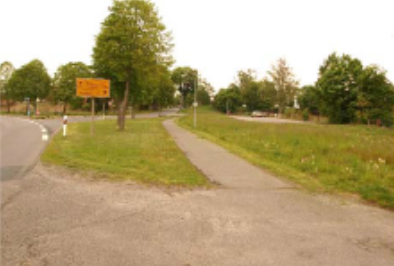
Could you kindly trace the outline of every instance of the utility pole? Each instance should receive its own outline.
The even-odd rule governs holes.
[[[194,91],[194,105],[193,103],[194,109],[194,128],[198,127],[197,126],[197,113],[196,111],[198,103],[197,102],[197,98],[198,82],[198,71],[196,70],[195,86]]]

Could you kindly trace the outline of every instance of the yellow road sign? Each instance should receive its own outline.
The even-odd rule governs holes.
[[[110,96],[110,80],[98,79],[89,79],[77,78],[76,83],[77,92],[77,96],[82,97],[104,98],[109,98]]]

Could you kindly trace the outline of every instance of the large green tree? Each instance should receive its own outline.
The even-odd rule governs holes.
[[[393,123],[394,92],[394,85],[386,78],[386,72],[376,66],[367,66],[363,71],[359,77],[358,84],[359,82],[357,98],[357,109],[358,117],[363,121],[375,121],[380,120],[385,125],[391,126]]]
[[[6,61],[0,65],[0,99],[5,101],[7,106],[7,112],[10,113],[10,107],[11,103],[10,94],[6,87],[8,81],[11,77],[13,72],[14,72],[14,68],[12,64],[10,62]]]
[[[277,64],[272,66],[272,70],[268,72],[268,73],[275,85],[275,88],[277,92],[277,102],[279,110],[279,113],[283,113],[285,108],[293,105],[294,98],[297,92],[299,82],[296,80],[291,68],[287,64],[286,60],[284,58],[280,58],[277,63]]]
[[[356,120],[357,100],[360,87],[360,77],[363,72],[363,66],[359,59],[355,59],[348,55],[338,56],[334,53],[325,60],[319,71],[319,78],[316,84],[322,103],[323,107],[327,114],[331,123],[349,123]]]
[[[88,66],[81,62],[70,62],[70,63],[60,66],[57,70],[54,77],[53,84],[53,88],[52,95],[55,101],[59,101],[63,102],[63,114],[66,114],[67,108],[67,103],[73,102],[80,101],[80,99],[76,97],[76,78],[87,78],[92,77],[92,72]]]
[[[170,34],[166,30],[158,15],[157,11],[153,3],[143,0],[125,0],[121,1],[115,0],[112,7],[109,8],[110,13],[102,24],[101,31],[96,38],[96,44],[93,50],[93,66],[97,74],[107,78],[114,79],[117,84],[124,83],[124,88],[115,93],[116,97],[123,98],[119,102],[118,125],[121,132],[125,127],[125,116],[130,96],[130,93],[134,105],[144,93],[144,82],[151,74],[153,69],[158,65],[170,65],[172,60],[169,56],[169,52],[172,46]]]
[[[42,62],[36,59],[16,70],[14,72],[11,77],[7,83],[7,90],[9,90],[10,97],[15,100],[20,101],[25,100],[23,99],[28,98],[36,103],[38,98],[42,99],[48,96],[51,86],[51,79],[47,72],[45,67]]]

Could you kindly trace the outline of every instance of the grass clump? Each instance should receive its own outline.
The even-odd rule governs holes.
[[[269,170],[275,174],[288,178],[311,190],[320,191],[349,193],[359,195],[366,200],[394,210],[394,137],[393,130],[382,128],[354,125],[285,124],[270,124],[240,121],[225,116],[209,109],[198,108],[198,126],[195,131],[192,126],[193,121],[192,116],[182,117],[178,123],[183,126],[210,140],[219,144],[257,165]]]
[[[70,167],[81,170],[92,172],[98,176],[120,179],[129,179],[145,183],[173,186],[208,186],[209,182],[187,159],[179,149],[161,124],[162,119],[140,119],[127,122],[129,127],[123,132],[117,131],[114,120],[100,121],[95,122],[95,135],[90,136],[90,123],[76,123],[68,125],[68,135],[65,139],[60,132],[54,137],[42,156],[42,162]]]

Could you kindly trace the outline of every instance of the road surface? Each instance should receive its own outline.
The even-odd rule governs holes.
[[[295,120],[278,118],[272,117],[258,117],[240,116],[229,116],[231,117],[238,120],[254,122],[266,123],[283,124],[305,124],[309,122]]]

